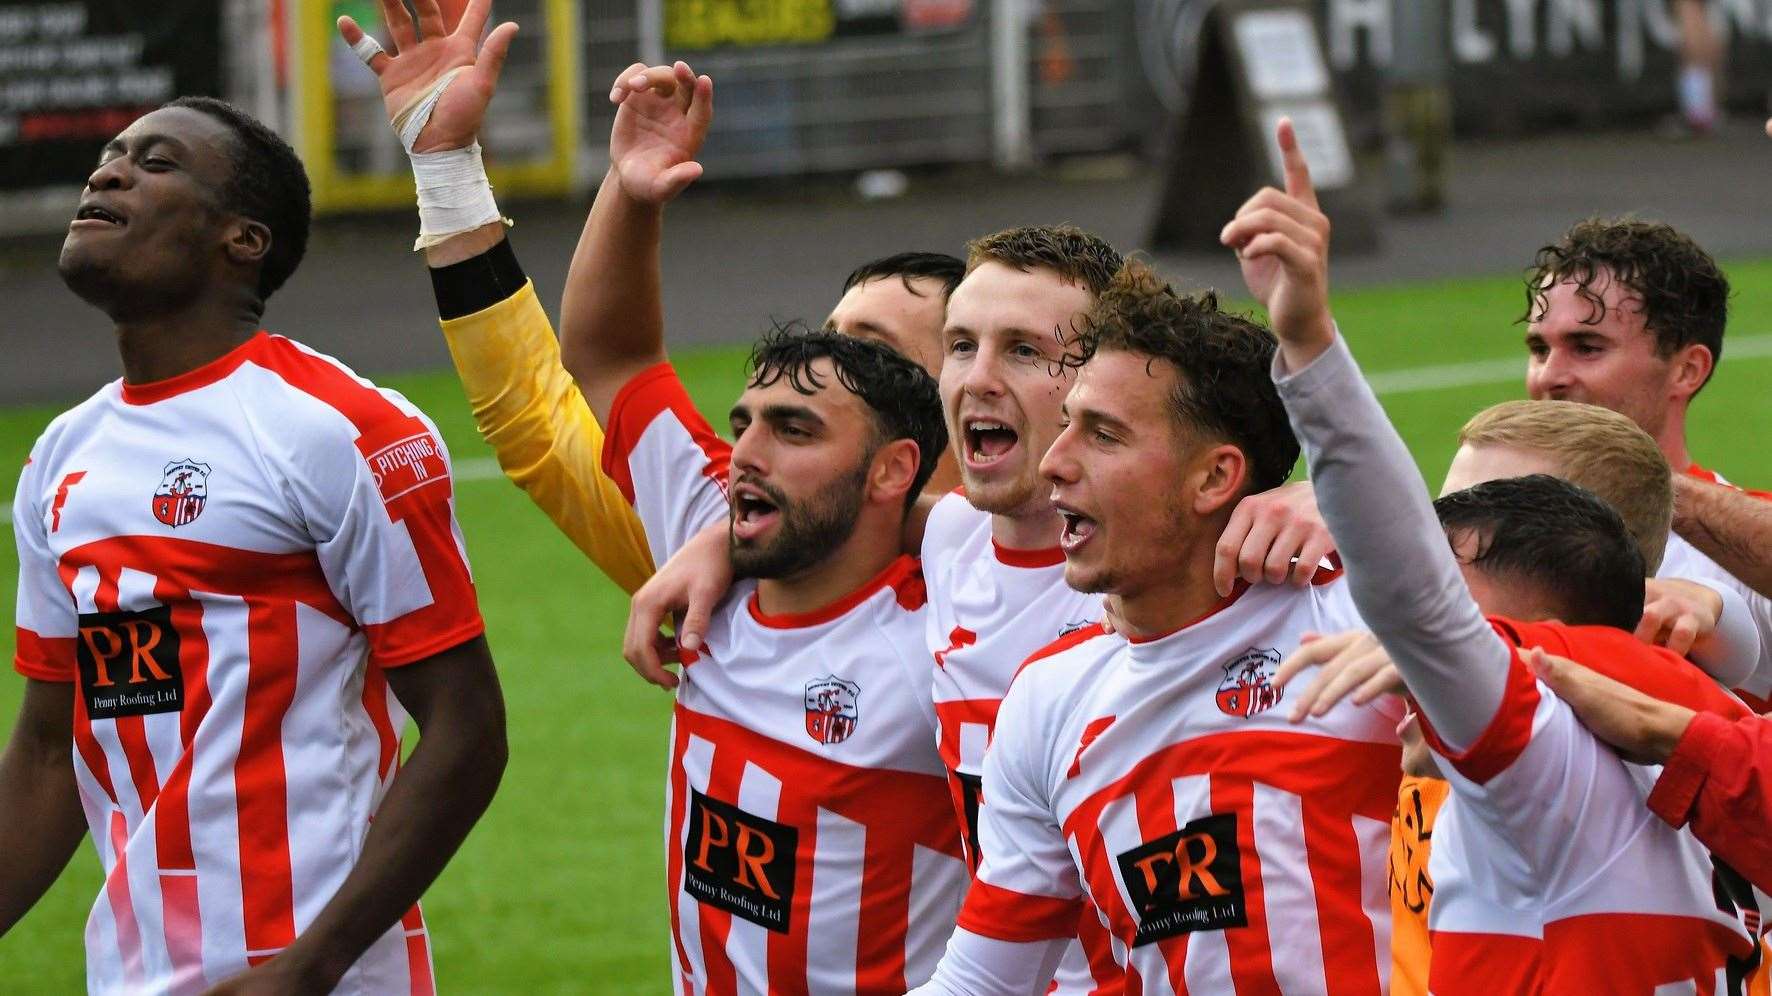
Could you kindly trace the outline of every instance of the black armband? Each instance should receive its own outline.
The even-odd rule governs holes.
[[[526,277],[517,260],[509,239],[505,238],[484,253],[460,262],[429,270],[440,318],[446,321],[466,316],[481,311],[513,296],[525,285]]]

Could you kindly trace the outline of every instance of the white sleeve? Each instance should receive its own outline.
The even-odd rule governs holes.
[[[382,668],[414,663],[468,641],[484,631],[464,545],[454,516],[452,474],[448,452],[431,422],[393,392],[381,392],[385,405],[369,407],[348,425],[355,439],[334,427],[321,427],[293,438],[296,444],[281,453],[285,485],[293,494],[315,544],[315,554],[333,592],[369,640],[371,659]]]
[[[1715,629],[1709,638],[1693,648],[1688,658],[1724,687],[1732,688],[1746,684],[1759,668],[1762,656],[1761,635],[1752,616],[1747,600],[1730,586],[1707,580],[1696,580],[1718,595],[1723,606]]]
[[[1359,613],[1393,658],[1414,696],[1447,745],[1457,750],[1476,742],[1499,710],[1511,651],[1488,626],[1464,582],[1416,466],[1338,333],[1332,346],[1301,371],[1286,373],[1275,355],[1274,378],[1308,462],[1320,510],[1336,542]]]
[[[1674,533],[1669,539],[1668,550],[1656,577],[1678,578],[1706,585],[1723,595],[1726,604],[1721,624],[1738,625],[1744,622],[1753,628],[1758,638],[1759,653],[1747,675],[1731,680],[1724,678],[1721,673],[1726,667],[1707,660],[1694,660],[1717,680],[1758,702],[1772,698],[1772,600],[1742,582]],[[1726,592],[1734,592],[1741,600],[1739,615]]]
[[[1035,996],[1046,992],[1068,945],[1065,939],[1019,942],[997,940],[960,928],[951,935],[943,956],[929,981],[912,991],[913,996]]]
[[[79,628],[74,602],[59,576],[56,562],[48,544],[46,517],[39,503],[44,488],[38,477],[41,466],[34,454],[21,473],[12,504],[12,523],[19,565],[15,619],[14,669],[24,676],[44,681],[71,682],[75,680],[74,642]],[[64,487],[77,485],[77,480],[63,483]]]
[[[601,464],[640,517],[655,564],[662,564],[702,529],[728,518],[729,506],[726,491],[731,445],[717,435],[694,406],[672,365],[662,362],[636,375],[619,391],[611,406]]]

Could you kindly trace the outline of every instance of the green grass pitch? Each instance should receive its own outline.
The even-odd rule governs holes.
[[[426,899],[440,987],[460,993],[668,993],[661,817],[669,704],[668,695],[635,679],[618,655],[626,600],[566,542],[516,488],[498,479],[459,483],[458,503],[509,708],[511,763],[495,804]],[[1504,277],[1349,292],[1335,299],[1340,324],[1369,373],[1510,357],[1524,361],[1519,283]],[[1691,435],[1697,459],[1745,485],[1772,486],[1772,348],[1772,319],[1772,261],[1736,261],[1727,267],[1737,290],[1729,340],[1750,347],[1725,362],[1696,405]],[[68,993],[83,987],[82,924],[100,882],[95,852],[86,845],[48,895],[0,944],[0,978],[8,991]],[[1519,376],[1503,381],[1444,390],[1390,393],[1383,400],[1436,487],[1458,425],[1481,406],[1524,395]],[[452,373],[383,377],[426,409],[440,424],[457,461],[487,457]],[[739,391],[741,349],[687,352],[678,359],[685,381],[706,412],[722,413]],[[20,467],[34,438],[59,408],[0,410],[0,467]],[[17,566],[11,542],[0,543],[0,610],[11,616]],[[23,680],[0,679],[0,730],[10,731]],[[411,335],[437,335],[434,325],[415,320]],[[97,330],[85,348],[107,348]]]

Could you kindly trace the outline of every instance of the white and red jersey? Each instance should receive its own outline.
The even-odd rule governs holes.
[[[901,992],[929,977],[951,932],[968,877],[957,827],[949,808],[929,693],[922,575],[915,559],[901,556],[863,587],[813,614],[771,617],[759,608],[754,581],[740,582],[715,611],[700,654],[686,655],[673,724],[666,825],[666,856],[678,994]],[[697,532],[730,514],[723,490],[730,449],[695,411],[672,368],[659,364],[630,380],[614,401],[604,456],[606,470],[632,499],[660,563]]]
[[[979,861],[976,839],[984,755],[994,733],[998,708],[1022,662],[1053,641],[1090,625],[1101,613],[1101,596],[1076,592],[1064,581],[1064,554],[1058,546],[1034,551],[1003,548],[992,539],[991,515],[972,506],[959,491],[943,497],[929,513],[921,553],[930,600],[927,616],[928,643],[935,660],[933,688],[941,751],[956,815],[961,821],[970,864],[975,871]],[[1079,919],[1080,943],[1071,946],[1059,969],[1055,996],[1116,991],[1121,977],[1098,919],[1086,910]]]
[[[1429,864],[1435,890],[1429,921],[1433,951],[1429,990],[1443,996],[1521,991],[1634,993],[1667,992],[1730,993],[1752,955],[1752,943],[1732,908],[1720,908],[1710,856],[1689,833],[1671,829],[1648,810],[1645,801],[1654,777],[1624,762],[1581,724],[1572,710],[1535,681],[1517,648],[1536,646],[1576,660],[1607,660],[1614,669],[1636,660],[1644,679],[1670,685],[1657,696],[1745,716],[1747,711],[1690,664],[1659,648],[1646,647],[1622,630],[1497,620],[1492,624],[1510,649],[1510,672],[1501,705],[1483,734],[1464,752],[1449,751],[1423,716],[1423,734],[1439,756],[1454,792],[1438,814]]]
[[[85,927],[90,991],[196,993],[275,955],[310,925],[352,868],[397,766],[405,715],[390,694],[384,672],[452,648],[484,631],[453,509],[449,459],[433,426],[409,401],[286,339],[262,332],[220,359],[174,379],[146,385],[111,384],[52,423],[34,447],[14,501],[14,527],[20,552],[17,670],[35,680],[75,682],[74,775],[106,879]],[[433,990],[428,937],[416,906],[344,975],[340,991],[428,993]]]
[[[1086,896],[1110,932],[1128,993],[1300,992],[1383,993],[1390,963],[1386,877],[1390,824],[1400,773],[1396,702],[1359,708],[1343,702],[1322,718],[1291,724],[1271,682],[1279,663],[1309,631],[1336,632],[1360,625],[1337,574],[1306,588],[1245,586],[1208,616],[1162,638],[1132,644],[1092,627],[1063,639],[1027,662],[1003,702],[997,736],[987,760],[979,832],[983,861],[959,926],[986,939],[1025,942],[1065,936]]]
[[[934,657],[934,702],[940,729],[940,752],[949,775],[956,813],[964,823],[969,851],[973,848],[984,754],[994,731],[998,708],[1020,666],[1030,655],[1069,633],[1082,629],[1101,617],[1101,598],[1072,590],[1064,581],[1064,554],[1058,546],[1032,551],[1002,548],[992,540],[991,515],[976,509],[957,491],[942,498],[930,512],[921,549],[930,600],[927,621],[928,644]],[[968,857],[976,867],[978,856],[971,852]]]

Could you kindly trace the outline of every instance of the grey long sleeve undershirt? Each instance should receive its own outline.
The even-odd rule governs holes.
[[[1337,545],[1351,593],[1363,619],[1390,654],[1427,719],[1449,749],[1462,752],[1476,742],[1500,707],[1511,653],[1484,618],[1464,582],[1415,463],[1364,379],[1339,333],[1334,344],[1301,371],[1288,372],[1277,355],[1272,374],[1307,459],[1320,511]]]

